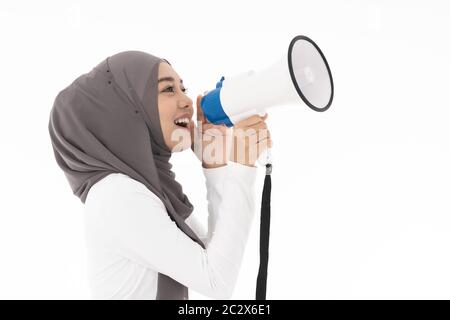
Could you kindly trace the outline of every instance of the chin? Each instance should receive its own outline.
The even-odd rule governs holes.
[[[191,148],[191,136],[189,131],[182,129],[184,130],[175,130],[172,134],[172,140],[173,142],[171,148],[172,152],[181,152]]]
[[[181,144],[181,143],[176,145],[172,148],[172,152],[181,152],[187,150],[191,148],[191,144],[189,143],[190,144],[185,143]]]

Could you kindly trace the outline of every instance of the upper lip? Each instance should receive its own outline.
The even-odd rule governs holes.
[[[191,119],[193,115],[194,114],[188,113],[186,113],[181,115],[178,117],[176,117],[174,121],[180,119],[184,118],[188,118],[190,121]]]

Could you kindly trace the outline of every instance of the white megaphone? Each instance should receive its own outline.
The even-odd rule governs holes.
[[[325,111],[331,106],[334,90],[331,72],[325,57],[317,45],[310,38],[303,36],[297,36],[292,39],[287,51],[287,56],[265,69],[256,72],[252,70],[240,75],[226,79],[222,77],[214,90],[208,92],[203,96],[200,104],[203,112],[208,121],[215,124],[224,124],[230,128],[238,122],[255,114],[264,115],[267,108],[279,105],[295,103],[302,101],[314,111]],[[262,195],[261,210],[260,239],[260,264],[257,281],[256,300],[265,300],[266,296],[267,272],[269,248],[270,213],[270,204],[272,161],[268,147],[258,158],[259,163],[262,156],[266,152],[266,173]]]
[[[237,76],[228,78],[222,77],[214,90],[209,91],[202,97],[200,105],[207,120],[214,124],[224,124],[228,127],[232,127],[236,123],[255,114],[264,115],[267,108],[287,104],[297,103],[301,100],[314,111],[326,111],[332,103],[334,91],[333,80],[329,66],[322,52],[315,42],[305,36],[298,35],[291,40],[287,52],[287,56],[283,57],[269,67],[256,72],[251,70]],[[266,163],[271,163],[270,149],[266,149],[258,159],[261,164],[266,158]]]
[[[297,103],[301,100],[314,111],[326,111],[332,103],[334,89],[330,68],[323,54],[315,42],[307,37],[299,35],[293,38],[288,48],[287,55],[267,68],[256,72],[252,70],[237,76],[228,78],[222,77],[214,90],[209,91],[201,100],[201,108],[208,121],[214,124],[224,124],[229,127],[242,120],[255,114],[264,115],[267,108],[284,104]]]

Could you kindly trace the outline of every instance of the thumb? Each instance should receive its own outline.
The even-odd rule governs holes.
[[[190,121],[189,125],[188,126],[190,132],[191,142],[191,148],[195,153],[195,140],[197,137],[195,132],[196,128],[196,124],[195,126],[194,121]]]
[[[201,103],[202,95],[199,95],[198,94],[196,103],[197,107],[197,122],[202,122],[202,123],[206,122],[205,117],[203,113],[203,111],[201,107]]]

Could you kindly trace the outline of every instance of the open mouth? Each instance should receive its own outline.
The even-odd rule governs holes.
[[[190,120],[189,118],[182,118],[174,120],[175,125],[182,127],[187,128],[188,124],[189,124]]]

